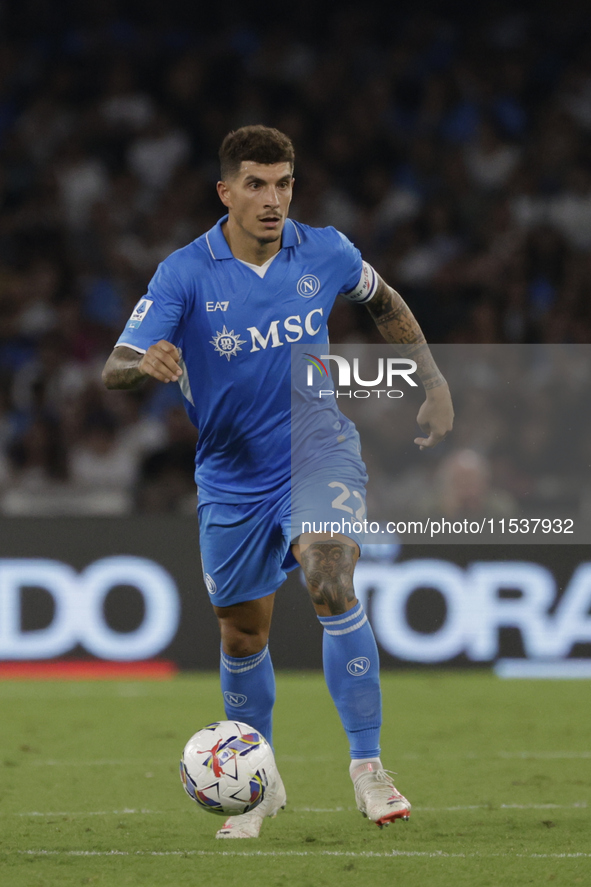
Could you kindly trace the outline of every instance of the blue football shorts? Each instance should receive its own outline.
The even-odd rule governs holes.
[[[222,607],[263,597],[277,590],[284,581],[288,572],[298,566],[289,546],[302,533],[339,533],[355,540],[361,548],[364,536],[366,470],[361,459],[342,458],[309,472],[299,472],[299,476],[262,499],[242,501],[238,504],[200,502],[198,507],[201,555],[205,583],[213,605]]]

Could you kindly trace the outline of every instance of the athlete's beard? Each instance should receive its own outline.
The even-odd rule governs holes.
[[[261,246],[266,245],[277,242],[279,240],[281,240],[282,232],[278,234],[274,232],[269,235],[270,236],[264,237],[256,237],[257,241]]]

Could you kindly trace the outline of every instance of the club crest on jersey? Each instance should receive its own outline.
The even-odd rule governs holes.
[[[153,300],[149,300],[143,297],[136,305],[131,315],[128,325],[129,328],[138,328],[142,322],[153,303]]]
[[[241,346],[246,343],[246,340],[242,340],[239,335],[232,330],[229,332],[224,324],[222,331],[217,333],[210,341],[214,346],[215,350],[222,356],[226,357],[228,361],[241,350]]]
[[[320,281],[315,275],[307,274],[300,278],[297,284],[297,293],[304,298],[310,298],[317,294],[320,288]]]

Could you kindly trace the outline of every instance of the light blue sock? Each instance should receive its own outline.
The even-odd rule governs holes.
[[[378,758],[380,754],[381,698],[379,675],[379,657],[374,635],[362,606],[359,602],[354,608],[344,614],[327,617],[318,617],[323,627],[323,666],[327,685],[349,740],[351,759]]]
[[[255,728],[272,746],[272,711],[275,700],[275,677],[268,645],[261,651],[245,658],[234,658],[221,651],[220,677],[226,715],[227,719],[243,722]]]

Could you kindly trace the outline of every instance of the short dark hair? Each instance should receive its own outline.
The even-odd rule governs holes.
[[[293,144],[288,136],[276,129],[262,125],[248,125],[227,134],[222,143],[219,153],[222,180],[233,177],[240,169],[242,161],[250,161],[263,164],[272,164],[286,162],[290,164],[293,170],[295,156]]]

